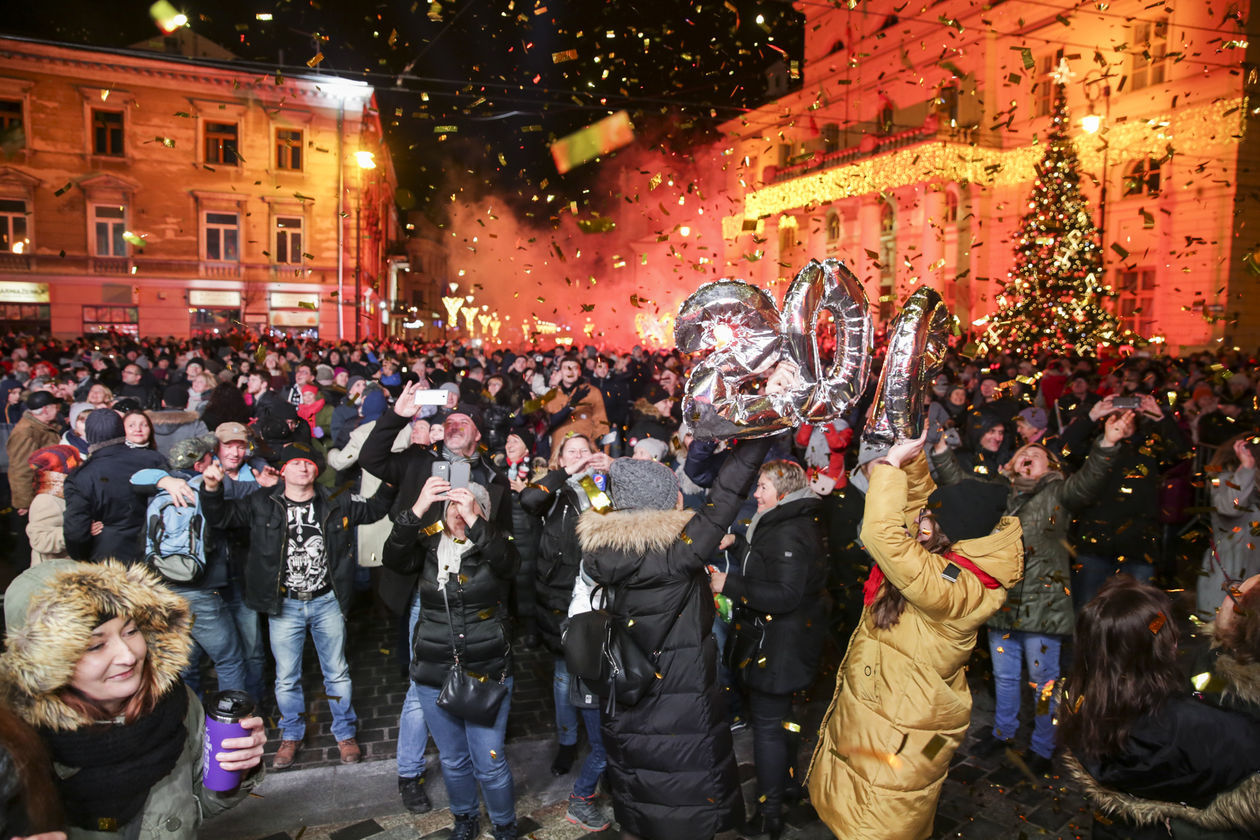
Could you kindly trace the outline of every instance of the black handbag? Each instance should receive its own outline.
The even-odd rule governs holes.
[[[766,631],[765,620],[759,615],[753,615],[745,610],[739,610],[734,617],[724,653],[724,663],[733,672],[740,671],[760,658],[765,639]]]
[[[505,670],[497,682],[484,675],[475,674],[464,670],[455,640],[447,590],[443,586],[443,596],[448,619],[454,661],[444,681],[436,702],[438,706],[453,715],[471,723],[483,726],[492,726],[495,722],[501,705],[508,693]]]
[[[613,717],[617,705],[632,706],[639,702],[658,678],[657,666],[660,650],[654,651],[649,657],[627,631],[627,621],[610,614],[606,600],[605,608],[573,616],[563,640],[567,667],[571,676],[582,680],[606,700],[605,711]],[[662,637],[662,643],[670,634],[675,624],[690,601],[696,580],[693,576],[682,602]]]

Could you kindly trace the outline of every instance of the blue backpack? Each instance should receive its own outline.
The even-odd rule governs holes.
[[[149,502],[146,510],[145,559],[148,566],[167,582],[187,586],[197,586],[204,577],[206,560],[205,555],[206,522],[199,504],[178,507],[168,492],[160,491]],[[198,476],[188,482],[198,488],[202,478]]]

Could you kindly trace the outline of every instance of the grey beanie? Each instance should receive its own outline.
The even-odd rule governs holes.
[[[654,438],[649,437],[640,439],[635,443],[633,449],[635,454],[641,451],[655,461],[663,461],[668,453],[668,444],[664,441]]]
[[[671,510],[676,507],[679,489],[677,477],[673,471],[660,462],[621,457],[613,460],[609,472],[611,497],[615,510],[637,510],[642,509]]]
[[[480,508],[485,519],[490,520],[493,515],[489,493],[486,487],[479,483],[471,482],[467,486],[467,488],[476,500]]]

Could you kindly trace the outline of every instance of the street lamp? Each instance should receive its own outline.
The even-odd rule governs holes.
[[[362,306],[361,283],[361,261],[362,247],[361,210],[365,171],[376,168],[376,164],[373,153],[369,151],[356,151],[354,155],[359,171],[359,187],[356,197],[356,248],[354,309],[355,317],[355,344],[359,343],[361,339],[361,310]]]

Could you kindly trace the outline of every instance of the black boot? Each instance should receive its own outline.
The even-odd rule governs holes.
[[[561,744],[558,748],[555,758],[551,767],[551,771],[554,776],[563,776],[567,774],[571,771],[577,752],[577,744],[567,745]]]
[[[772,840],[779,840],[783,831],[781,801],[772,801],[768,798],[759,805],[744,833],[751,837],[755,836],[766,835]]]
[[[493,836],[494,840],[518,840],[518,831],[516,822],[514,821],[504,825],[493,824]]]
[[[412,813],[421,814],[429,812],[433,808],[424,785],[424,776],[413,778],[399,776],[398,781],[398,788],[405,807]]]
[[[480,823],[479,814],[464,815],[455,813],[454,817],[455,821],[448,840],[476,840],[480,835]]]

